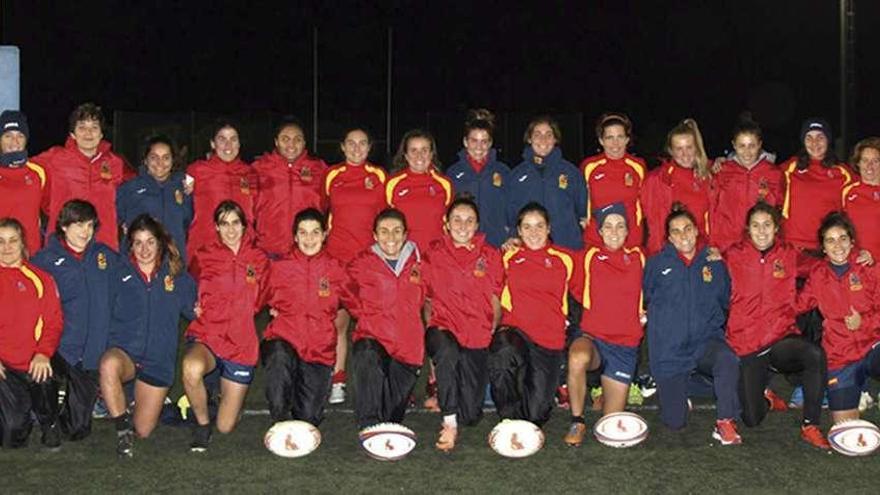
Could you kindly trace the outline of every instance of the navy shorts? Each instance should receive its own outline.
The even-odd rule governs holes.
[[[125,353],[135,366],[135,379],[142,382],[155,387],[165,388],[169,388],[173,385],[175,370],[173,362],[169,366],[160,364],[144,356],[138,356],[121,347],[114,347]]]
[[[637,363],[639,346],[625,346],[608,343],[600,339],[590,337],[594,344],[601,358],[601,374],[611,379],[628,385],[632,382]]]
[[[198,343],[204,345],[211,353],[215,360],[215,368],[208,375],[212,375],[218,372],[222,378],[241,384],[246,385],[251,384],[254,378],[256,366],[246,365],[227,360],[220,357],[207,345],[191,338],[187,343],[188,346]]]
[[[827,392],[830,410],[835,411],[857,409],[863,387],[870,375],[871,363],[880,360],[880,343],[877,343],[868,353],[865,357],[840,369],[828,371]]]

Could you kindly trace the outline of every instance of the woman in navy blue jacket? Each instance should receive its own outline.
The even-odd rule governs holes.
[[[113,274],[111,282],[111,319],[108,349],[102,357],[100,367],[101,390],[111,416],[115,420],[117,435],[117,454],[122,457],[131,457],[135,432],[140,438],[148,437],[157,424],[165,398],[174,378],[179,336],[179,321],[181,316],[189,320],[195,319],[196,283],[183,268],[183,260],[169,234],[159,222],[145,214],[136,218],[129,227],[126,240],[130,254]],[[135,405],[131,418],[128,412],[123,385],[135,379]]]
[[[87,201],[76,199],[65,202],[58,216],[55,235],[49,237],[47,246],[30,259],[34,264],[51,274],[57,285],[61,298],[64,323],[60,345],[51,363],[57,374],[66,377],[66,391],[59,422],[62,431],[69,440],[80,440],[88,436],[91,430],[92,413],[98,394],[98,368],[100,357],[106,349],[110,321],[109,290],[110,275],[119,263],[117,253],[106,245],[95,240],[95,233],[98,226],[98,215],[94,206]]]

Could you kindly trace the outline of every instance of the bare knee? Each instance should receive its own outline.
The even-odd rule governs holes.
[[[217,418],[216,424],[216,428],[219,433],[226,434],[230,433],[234,430],[237,423],[237,419],[227,420]]]
[[[590,364],[591,364],[592,350],[592,345],[586,342],[580,340],[571,346],[568,358],[568,366],[571,371],[580,372],[587,372]]]
[[[199,359],[184,359],[182,366],[182,379],[185,384],[193,386],[201,383],[205,373],[205,365]]]

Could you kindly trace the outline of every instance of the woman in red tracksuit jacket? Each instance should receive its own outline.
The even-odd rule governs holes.
[[[186,333],[188,343],[182,365],[183,385],[197,422],[193,432],[192,450],[199,453],[206,450],[212,434],[207,405],[208,395],[203,380],[206,375],[216,371],[220,376],[220,401],[216,421],[217,430],[227,434],[234,429],[258,360],[259,343],[253,316],[263,307],[268,260],[263,251],[255,247],[246,232],[247,218],[241,206],[229,200],[220,203],[213,214],[217,238],[214,243],[203,246],[194,255],[191,270],[199,286],[197,320],[191,323]]]
[[[482,418],[482,407],[487,381],[487,360],[489,343],[501,317],[500,296],[503,283],[503,270],[500,253],[487,242],[485,234],[477,232],[479,227],[479,211],[476,203],[471,198],[458,198],[449,206],[446,216],[446,229],[448,234],[434,241],[424,254],[425,274],[431,311],[426,334],[426,348],[435,367],[439,405],[443,415],[441,431],[435,445],[439,450],[448,452],[454,449],[458,431],[458,424],[474,425]]]
[[[880,199],[880,137],[872,137],[861,140],[854,148],[850,162],[859,174],[858,180],[845,187],[842,193],[842,201],[843,209],[851,219],[858,232],[858,244],[860,248],[868,251],[874,256],[880,256]]]
[[[576,258],[550,242],[550,218],[546,208],[539,203],[531,202],[522,207],[518,215],[517,228],[522,245],[506,252],[502,258],[506,279],[501,296],[502,322],[492,339],[488,364],[492,398],[502,419],[524,419],[541,426],[550,418],[560,368],[563,363],[570,289],[575,295],[579,293],[575,271]]]
[[[323,418],[324,408],[330,388],[331,373],[335,358],[336,330],[333,324],[340,304],[340,291],[346,273],[340,262],[329,255],[323,247],[326,236],[326,219],[318,209],[310,208],[298,212],[293,223],[293,237],[295,246],[288,255],[270,263],[266,287],[267,303],[274,318],[266,328],[261,348],[261,359],[266,375],[266,396],[272,421],[301,420],[318,426]]]
[[[681,203],[693,214],[697,221],[700,237],[704,240],[708,239],[710,234],[709,214],[710,194],[712,183],[712,173],[697,123],[691,118],[682,121],[667,134],[666,150],[672,158],[650,173],[642,189],[642,204],[645,210],[648,230],[647,243],[647,254],[651,255],[660,251],[666,242],[665,231],[665,220],[675,202]]]
[[[254,205],[256,245],[264,250],[274,259],[287,255],[293,242],[293,236],[290,228],[297,213],[306,208],[315,208],[324,211],[325,203],[323,192],[324,178],[327,168],[323,160],[309,155],[302,126],[297,120],[288,117],[277,126],[274,140],[275,150],[260,157],[252,164],[258,180],[258,193]]]
[[[239,155],[241,145],[236,124],[228,120],[220,120],[215,126],[210,143],[213,153],[211,157],[205,160],[199,160],[188,166],[186,179],[192,189],[194,214],[189,230],[187,250],[188,263],[201,246],[212,244],[216,241],[216,227],[213,220],[213,214],[221,201],[230,200],[240,205],[246,217],[253,221],[255,199],[257,194],[258,180],[254,169],[241,160]]]
[[[627,214],[626,222],[629,227],[625,245],[629,247],[644,245],[643,235],[644,217],[640,195],[647,171],[645,161],[626,152],[632,133],[632,123],[626,115],[617,113],[607,113],[600,116],[596,123],[595,130],[597,138],[604,151],[600,154],[586,158],[581,162],[580,167],[589,191],[587,206],[587,224],[584,229],[584,241],[586,246],[603,246],[603,241],[599,233],[601,229],[591,212],[613,203],[622,202]]]
[[[422,313],[426,293],[420,254],[415,243],[407,240],[407,220],[399,210],[385,209],[374,220],[375,244],[361,253],[347,266],[348,276],[343,295],[343,303],[357,320],[353,336],[352,363],[357,393],[355,397],[355,413],[357,424],[361,429],[385,422],[399,423],[403,420],[411,393],[424,359],[424,331]]]
[[[828,368],[827,394],[833,422],[859,418],[858,407],[861,393],[868,378],[880,379],[880,274],[876,265],[868,266],[858,263],[854,246],[857,240],[855,227],[845,213],[833,212],[823,219],[819,231],[819,238],[826,261],[816,264],[810,272],[805,287],[798,296],[798,309],[802,311],[818,307],[824,318],[823,323],[822,346],[827,356]]]

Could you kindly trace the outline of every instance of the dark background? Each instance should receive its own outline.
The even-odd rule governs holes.
[[[740,112],[750,111],[765,130],[765,146],[784,157],[795,151],[801,119],[814,115],[824,116],[839,130],[839,6],[836,0],[603,1],[541,2],[319,2],[119,2],[2,0],[2,43],[21,47],[22,109],[30,116],[32,154],[65,140],[68,114],[76,104],[91,100],[101,104],[114,124],[107,134],[131,161],[136,161],[144,135],[157,131],[170,132],[195,155],[206,151],[209,124],[218,113],[232,114],[243,120],[244,157],[249,158],[271,148],[272,125],[282,113],[299,115],[313,144],[313,47],[317,28],[319,98],[318,152],[330,163],[340,160],[336,143],[347,125],[366,124],[376,139],[372,159],[387,163],[385,137],[388,29],[393,28],[392,152],[406,128],[424,126],[437,134],[441,160],[449,164],[461,143],[461,125],[467,108],[481,105],[497,112],[500,126],[495,143],[511,165],[519,160],[525,123],[535,113],[552,112],[562,119],[565,156],[576,162],[597,149],[591,126],[601,112],[612,110],[628,112],[635,124],[634,152],[653,160],[661,151],[665,133],[681,119],[692,115],[700,122],[711,157],[727,148],[730,130]],[[880,102],[874,92],[880,71],[878,60],[880,1],[856,0],[855,88],[850,140],[880,133]]]

